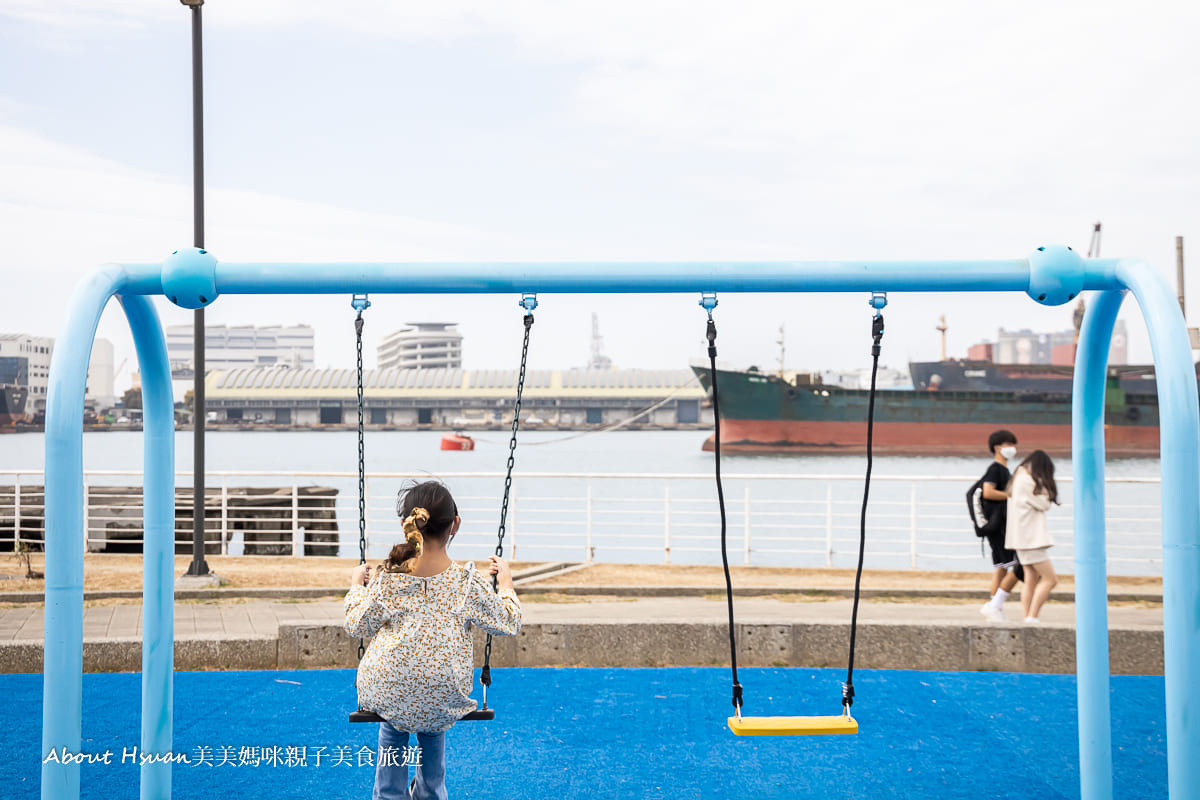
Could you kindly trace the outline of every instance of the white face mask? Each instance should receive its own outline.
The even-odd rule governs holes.
[[[1014,446],[1006,446],[1001,448],[1000,453],[1006,460],[1014,458],[1017,453],[1017,448]]]

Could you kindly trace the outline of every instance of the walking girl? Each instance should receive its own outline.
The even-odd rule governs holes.
[[[444,732],[477,707],[470,695],[474,683],[472,625],[495,635],[516,635],[521,627],[521,607],[513,587],[509,565],[501,557],[491,556],[488,572],[498,580],[498,594],[470,561],[464,566],[450,560],[446,550],[462,523],[449,489],[435,480],[410,485],[398,498],[397,513],[404,521],[405,541],[396,545],[375,575],[366,564],[354,569],[345,604],[345,630],[353,637],[373,637],[360,663],[356,680],[360,709],[372,711],[387,721],[379,725],[379,749],[373,800],[413,797],[417,800],[446,800]],[[406,758],[411,733],[417,734],[417,758]],[[409,763],[418,765],[410,785]]]
[[[1017,469],[1009,482],[1005,547],[1016,551],[1018,560],[1025,570],[1025,584],[1021,598],[1025,623],[1036,624],[1042,607],[1057,584],[1057,577],[1049,556],[1049,550],[1053,546],[1046,523],[1046,510],[1058,502],[1053,462],[1043,450],[1034,450]]]

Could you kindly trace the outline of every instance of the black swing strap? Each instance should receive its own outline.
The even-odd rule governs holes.
[[[881,350],[881,341],[884,331],[884,321],[881,311],[886,304],[886,295],[881,292],[874,292],[870,304],[877,310],[872,322],[872,366],[867,419],[866,456],[866,469],[863,498],[860,516],[860,540],[853,601],[850,634],[847,677],[843,687],[843,706],[848,715],[854,699],[853,674],[861,580],[865,554],[866,532],[866,522],[873,458],[873,429],[878,363]]]
[[[512,477],[515,461],[515,454],[526,371],[531,328],[534,321],[533,311],[537,305],[536,294],[523,294],[520,304],[526,311],[523,318],[524,332],[520,364],[518,373],[505,480],[498,528],[497,543],[495,555],[502,558],[507,516],[511,493]],[[487,699],[487,690],[491,683],[490,660],[492,649],[492,636],[489,632],[486,638],[484,653],[484,663],[481,669],[480,678],[483,704],[480,711],[488,712]],[[498,591],[498,579],[493,575],[493,589]]]
[[[740,720],[743,701],[743,688],[738,679],[737,668],[735,625],[732,586],[727,550],[727,519],[721,472],[719,396],[717,385],[716,344],[717,330],[711,313],[717,304],[716,294],[704,293],[699,303],[708,313],[706,332],[710,365],[710,381],[714,421],[714,455],[715,475],[720,521],[720,543],[727,597],[729,642],[732,683],[732,701],[736,716]]]

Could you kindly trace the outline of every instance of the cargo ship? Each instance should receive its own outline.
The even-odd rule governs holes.
[[[1071,452],[1071,396],[1068,384],[1064,391],[974,391],[880,390],[875,399],[874,453],[914,455],[986,455],[986,437],[997,428],[1011,429],[1026,449],[1041,448],[1057,456]],[[865,453],[869,391],[825,385],[815,376],[799,373],[776,375],[750,370],[717,370],[723,453]],[[1123,388],[1120,374],[1112,371],[1106,389],[1106,453],[1113,457],[1156,457],[1160,448],[1157,393],[1132,393]],[[693,370],[711,397],[709,369],[695,365]],[[704,444],[705,451],[713,448],[712,436]]]
[[[26,407],[28,395],[28,388],[24,386],[8,384],[2,384],[0,388],[0,426],[11,426],[26,421]]]

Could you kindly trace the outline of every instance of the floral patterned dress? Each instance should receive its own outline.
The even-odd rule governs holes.
[[[360,663],[356,679],[360,709],[374,711],[401,731],[442,732],[477,707],[470,695],[474,682],[472,624],[494,635],[516,635],[521,627],[521,606],[514,590],[493,591],[490,581],[475,570],[473,562],[463,566],[453,562],[440,574],[425,578],[380,570],[366,586],[353,586],[345,597],[345,629],[352,637],[373,637]]]

